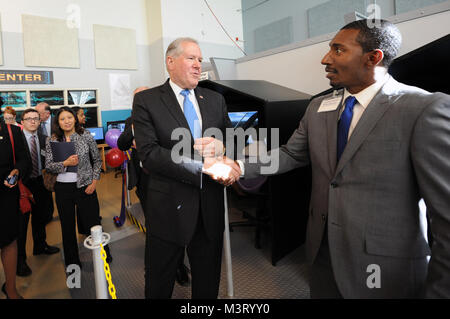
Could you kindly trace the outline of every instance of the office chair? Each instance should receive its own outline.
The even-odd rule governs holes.
[[[266,200],[267,196],[263,188],[267,180],[267,176],[261,176],[251,179],[239,179],[233,186],[237,195],[236,208],[239,209],[239,200],[244,197],[254,199],[256,200],[256,208],[254,216],[244,209],[242,209],[242,216],[248,220],[244,221],[234,222],[229,223],[230,232],[232,232],[234,227],[238,227],[242,226],[246,227],[251,226],[255,226],[255,248],[259,249],[261,248],[260,239],[262,229],[267,222],[269,217],[266,208]]]

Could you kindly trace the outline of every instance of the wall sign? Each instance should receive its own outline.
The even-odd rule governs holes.
[[[38,71],[16,70],[0,70],[0,85],[23,84],[54,84],[53,77],[53,71]]]

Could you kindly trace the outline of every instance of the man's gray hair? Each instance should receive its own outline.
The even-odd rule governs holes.
[[[186,42],[194,43],[198,45],[199,45],[198,41],[192,38],[188,37],[180,37],[175,40],[169,44],[168,48],[167,48],[165,56],[166,60],[168,56],[174,57],[178,57],[181,53],[181,43]]]

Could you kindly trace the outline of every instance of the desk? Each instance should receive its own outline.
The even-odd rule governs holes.
[[[106,173],[106,169],[105,152],[105,147],[108,147],[109,149],[109,145],[107,144],[99,144],[97,145],[100,152],[100,154],[102,161],[102,168],[105,173]]]

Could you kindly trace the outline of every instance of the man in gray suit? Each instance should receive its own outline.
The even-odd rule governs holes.
[[[313,99],[299,125],[287,143],[279,149],[279,165],[278,174],[306,165],[312,165],[312,189],[306,243],[307,255],[312,264],[310,285],[312,298],[383,298],[450,297],[450,96],[440,93],[432,94],[416,87],[407,86],[396,81],[387,73],[389,65],[396,55],[401,43],[400,31],[388,21],[371,21],[363,20],[350,23],[341,29],[330,43],[330,50],[322,60],[332,87],[344,87],[330,94]],[[427,242],[425,217],[419,211],[418,202],[422,197],[425,201],[434,239],[431,251]],[[246,179],[261,174],[262,164],[245,164],[240,166]]]

